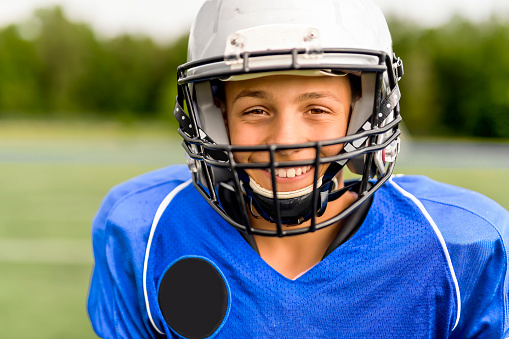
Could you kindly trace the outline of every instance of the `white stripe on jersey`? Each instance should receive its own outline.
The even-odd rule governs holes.
[[[152,224],[145,255],[143,273],[143,286],[145,301],[146,309],[151,323],[155,330],[162,335],[167,335],[157,327],[154,322],[151,313],[148,300],[148,295],[146,287],[146,277],[148,261],[149,254],[151,246],[152,239],[158,224],[162,215],[175,196],[177,194],[191,183],[192,183],[192,178],[173,189],[163,200],[159,206],[156,213]]]
[[[454,330],[458,324],[460,319],[461,311],[461,302],[459,286],[457,280],[456,276],[448,250],[444,239],[441,233],[436,224],[423,205],[417,198],[410,193],[406,191],[394,182],[391,177],[389,181],[396,189],[406,197],[412,200],[417,206],[421,211],[428,221],[432,227],[438,238],[441,244],[443,250],[446,257],[448,266],[455,286],[457,302],[457,312],[456,321],[454,326],[452,330]]]

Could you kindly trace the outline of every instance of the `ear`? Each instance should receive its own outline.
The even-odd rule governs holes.
[[[362,94],[361,77],[353,74],[348,74],[348,76],[350,83],[352,96],[351,100],[352,106],[361,98]]]
[[[215,105],[219,108],[220,108],[222,113],[224,125],[225,125],[226,132],[229,140],[230,142],[230,135],[228,123],[227,114],[226,103],[221,99],[217,97],[215,97],[214,100]]]
[[[354,74],[348,74],[349,83],[350,83],[351,92],[350,113],[349,111],[348,127],[350,124],[350,122],[352,118],[352,115],[356,102],[361,99],[362,94],[361,77]]]

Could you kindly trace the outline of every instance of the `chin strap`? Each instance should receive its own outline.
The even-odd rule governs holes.
[[[344,187],[336,191],[336,185],[334,178],[344,165],[334,162],[328,168],[317,188],[318,199],[315,206],[313,206],[313,192],[289,198],[281,198],[278,193],[276,198],[263,195],[255,192],[251,186],[251,178],[243,171],[239,171],[239,176],[244,186],[244,188],[249,200],[250,213],[256,217],[262,217],[267,220],[275,223],[277,219],[277,212],[275,204],[275,198],[279,206],[281,223],[287,225],[299,225],[311,219],[313,215],[313,207],[316,211],[317,218],[324,213],[328,202],[336,200],[346,193],[355,183]],[[254,211],[253,206],[258,213]]]

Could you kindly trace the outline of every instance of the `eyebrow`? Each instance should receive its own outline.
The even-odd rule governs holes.
[[[249,98],[269,99],[273,99],[274,97],[272,94],[266,91],[260,90],[249,90],[245,89],[247,90],[243,90],[238,94],[236,95],[232,102],[233,103],[240,99],[248,97]]]
[[[232,104],[238,100],[244,98],[249,98],[268,99],[273,100],[274,96],[269,92],[262,90],[254,90],[244,89],[233,99]],[[309,100],[327,98],[332,99],[339,102],[339,98],[331,92],[327,91],[321,92],[310,92],[304,93],[298,96],[295,101],[297,102]]]
[[[332,99],[336,101],[340,101],[338,97],[331,92],[325,91],[323,92],[312,92],[304,93],[300,95],[296,98],[296,101],[303,101],[317,99],[328,98]]]

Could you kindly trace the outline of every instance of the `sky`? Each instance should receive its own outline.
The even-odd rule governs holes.
[[[188,31],[194,17],[204,0],[0,0],[0,27],[13,23],[21,22],[28,19],[36,8],[42,8],[60,5],[70,19],[88,23],[98,32],[106,36],[114,36],[124,32],[146,34],[160,41],[167,41]],[[494,12],[509,21],[509,0],[374,0],[382,9],[386,15],[395,14],[417,22],[425,26],[435,26],[446,22],[451,16],[458,14],[476,21],[488,20]]]

